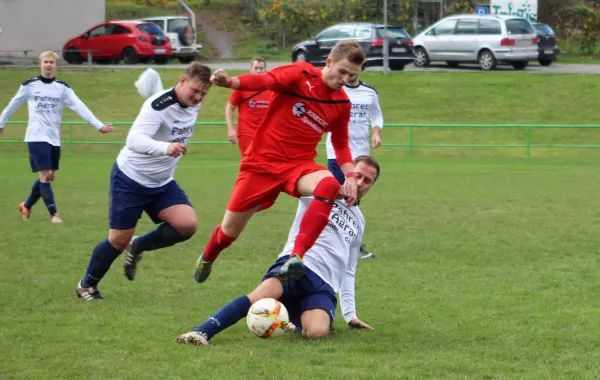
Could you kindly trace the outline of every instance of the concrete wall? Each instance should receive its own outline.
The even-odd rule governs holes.
[[[28,53],[28,57],[37,57],[42,51],[54,50],[62,57],[61,51],[66,41],[82,33],[94,25],[105,21],[105,0],[0,0],[0,56],[22,56],[22,52],[7,52],[11,50],[34,50]]]

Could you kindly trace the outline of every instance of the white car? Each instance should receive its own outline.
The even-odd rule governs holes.
[[[201,51],[203,45],[197,44],[196,37],[196,29],[189,17],[181,16],[159,16],[161,17],[144,18],[143,21],[155,23],[162,29],[169,38],[172,46],[173,57],[177,57],[181,63],[189,63],[196,59],[197,54]]]
[[[451,67],[455,67],[462,63],[478,63],[482,70],[494,70],[498,64],[510,64],[516,69],[521,70],[525,69],[530,61],[536,61],[538,57],[538,36],[532,24],[526,19],[514,16],[494,15],[479,15],[468,14],[452,16],[442,19],[425,30],[413,39],[415,56],[414,64],[419,67],[426,67],[433,61],[444,61]]]

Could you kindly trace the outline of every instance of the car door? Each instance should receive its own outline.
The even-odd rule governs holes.
[[[106,47],[109,41],[109,35],[112,28],[110,24],[103,24],[89,31],[86,35],[86,39],[85,50],[92,50],[92,56],[94,59],[105,58],[110,57]]]
[[[451,41],[457,21],[456,19],[450,19],[441,22],[424,35],[424,45],[428,52],[430,61],[441,60],[448,60],[450,57],[449,53],[453,50],[452,41]]]
[[[124,26],[117,24],[113,24],[111,32],[107,46],[108,54],[113,58],[117,58],[121,57],[121,54],[125,47],[129,46],[129,42],[128,35],[132,33],[131,31]]]
[[[453,36],[450,38],[452,46],[452,50],[448,52],[449,58],[454,61],[477,61],[478,35],[477,36],[478,28],[478,18],[471,17],[473,18],[463,18],[459,19],[456,25]]]

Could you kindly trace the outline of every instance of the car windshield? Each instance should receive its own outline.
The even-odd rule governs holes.
[[[531,25],[527,20],[523,19],[507,19],[506,22],[507,31],[509,35],[522,34],[533,34],[535,33]]]
[[[176,18],[178,19],[173,19],[169,20],[168,24],[168,28],[167,32],[170,33],[175,33],[181,28],[186,28],[192,24],[188,18]]]
[[[402,28],[394,27],[389,27],[388,26],[387,31],[388,38],[405,39],[410,39],[410,37],[406,31]],[[377,38],[382,39],[383,39],[384,35],[384,28],[378,28],[377,31]]]
[[[548,25],[544,24],[539,24],[541,25],[536,25],[534,26],[536,30],[542,34],[547,35],[554,35],[554,31]]]
[[[153,23],[142,23],[137,25],[137,28],[144,33],[151,35],[157,35],[161,36],[164,34],[160,27]]]

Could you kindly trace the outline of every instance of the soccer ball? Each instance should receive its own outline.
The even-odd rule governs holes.
[[[289,318],[287,310],[281,302],[272,298],[265,298],[258,301],[252,305],[247,315],[247,324],[250,330],[258,337],[264,339],[280,335],[284,333],[289,322]]]

